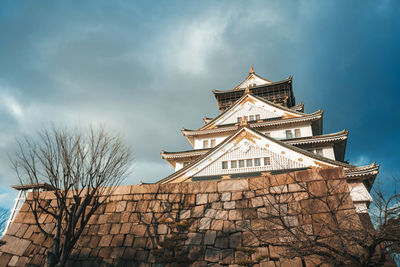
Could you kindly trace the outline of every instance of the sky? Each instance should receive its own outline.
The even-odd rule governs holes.
[[[181,128],[196,129],[202,125],[204,116],[215,117],[219,113],[212,89],[230,90],[247,76],[252,64],[257,74],[275,82],[293,75],[293,87],[297,102],[305,102],[305,112],[310,113],[322,108],[324,112],[324,133],[338,132],[346,128],[349,132],[346,157],[352,164],[365,165],[375,161],[381,165],[381,178],[385,182],[390,175],[399,175],[400,156],[400,113],[398,107],[400,92],[398,80],[400,76],[400,2],[395,0],[369,1],[118,1],[14,1],[2,0],[0,9],[0,206],[10,208],[17,193],[9,186],[18,183],[15,173],[10,167],[9,157],[15,153],[16,138],[33,135],[41,128],[51,125],[71,127],[104,124],[109,131],[121,134],[134,153],[134,168],[125,183],[154,182],[172,173],[173,168],[160,157],[161,150],[176,151],[192,149],[180,132]]]

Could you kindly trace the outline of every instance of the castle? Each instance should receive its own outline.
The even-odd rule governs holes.
[[[372,200],[369,193],[379,169],[375,163],[367,166],[357,166],[351,165],[344,161],[348,132],[344,130],[335,133],[323,134],[323,114],[322,109],[310,114],[304,113],[304,103],[296,104],[292,86],[292,76],[278,82],[273,82],[256,74],[252,66],[247,77],[231,90],[222,91],[212,90],[217,101],[220,114],[214,118],[204,118],[204,125],[195,130],[182,129],[182,134],[193,147],[191,151],[171,152],[162,151],[161,156],[176,169],[174,173],[158,182],[161,183],[175,183],[193,181],[232,179],[239,177],[256,177],[265,172],[287,172],[315,167],[322,168],[343,167],[351,189],[351,197],[359,213],[366,213],[368,205]]]

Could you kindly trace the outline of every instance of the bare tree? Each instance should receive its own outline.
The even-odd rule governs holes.
[[[278,182],[272,175],[270,179],[270,185],[266,190],[266,194],[262,198],[263,203],[256,211],[266,222],[260,226],[249,225],[248,230],[263,244],[281,248],[280,258],[301,258],[304,264],[308,261],[313,261],[313,265],[328,264],[334,266],[381,266],[386,264],[393,263],[388,253],[399,251],[400,232],[399,215],[399,196],[396,191],[393,195],[386,195],[377,188],[374,192],[374,201],[371,208],[375,217],[372,225],[368,213],[357,214],[350,196],[348,185],[346,179],[330,178],[310,178],[306,180],[297,178],[295,174],[286,174],[286,181],[282,181],[281,175]]]
[[[53,191],[45,193],[53,193],[55,201],[45,201],[42,194],[35,189],[26,201],[32,211],[37,226],[44,235],[52,238],[53,242],[47,257],[47,266],[64,266],[72,250],[92,215],[107,199],[126,176],[131,166],[131,151],[125,146],[120,138],[106,133],[103,127],[95,130],[91,128],[84,132],[76,130],[62,130],[54,128],[50,130],[42,130],[36,138],[26,138],[18,142],[19,148],[12,163],[21,184],[34,184],[47,183],[54,187]],[[51,216],[56,224],[54,228],[44,227],[39,219],[42,215]]]

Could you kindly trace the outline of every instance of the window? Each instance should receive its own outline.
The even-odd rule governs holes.
[[[246,166],[248,167],[252,167],[253,166],[252,161],[252,159],[247,159],[246,162]]]
[[[257,121],[260,120],[260,114],[257,114],[256,113],[255,118]]]
[[[295,137],[297,138],[301,137],[301,134],[300,129],[296,129],[294,130],[295,132]]]
[[[228,169],[228,162],[227,161],[223,161],[222,164],[222,169]]]
[[[264,160],[264,164],[265,166],[270,165],[270,157],[265,157]]]
[[[292,131],[291,130],[287,130],[285,131],[286,135],[287,140],[288,139],[292,138]]]
[[[237,161],[231,161],[231,168],[237,168]]]
[[[245,161],[243,160],[239,160],[239,168],[241,168],[245,167]]]
[[[210,144],[211,142],[211,147],[215,147],[216,143],[216,139],[211,139]]]
[[[208,140],[203,140],[203,148],[208,148],[209,147]]]
[[[261,166],[260,158],[256,158],[255,160],[254,158],[254,166]]]
[[[249,121],[254,121],[254,115],[250,115],[249,117]]]
[[[270,137],[271,136],[270,132],[266,132],[265,135],[266,136]]]
[[[190,161],[186,161],[188,162],[183,162],[183,165],[184,167],[188,165],[189,163],[190,165]]]
[[[237,122],[240,123],[242,119],[242,117],[237,117]]]
[[[315,154],[320,155],[318,156],[323,156],[323,149],[319,148],[315,149]]]

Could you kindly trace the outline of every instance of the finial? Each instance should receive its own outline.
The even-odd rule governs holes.
[[[245,89],[244,94],[250,94],[250,89],[248,84]]]
[[[243,116],[240,122],[240,126],[245,127],[243,126],[247,126],[247,116]]]
[[[254,70],[253,66],[251,66],[249,74],[254,74]]]

